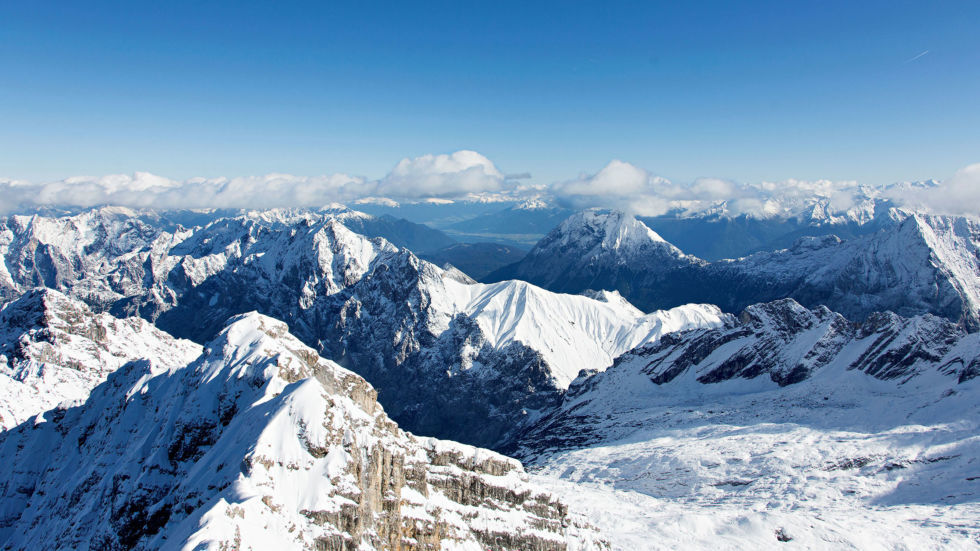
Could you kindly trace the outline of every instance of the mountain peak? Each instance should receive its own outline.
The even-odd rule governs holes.
[[[556,241],[565,246],[574,243],[579,243],[590,248],[597,247],[608,250],[613,250],[644,247],[654,243],[669,245],[661,236],[631,215],[625,212],[616,210],[609,211],[597,209],[589,209],[574,214],[564,221],[543,241]]]

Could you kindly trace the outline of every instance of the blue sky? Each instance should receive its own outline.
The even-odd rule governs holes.
[[[143,170],[176,178],[285,172],[306,175],[343,172],[377,179],[404,157],[471,149],[486,155],[505,173],[530,172],[538,183],[569,179],[619,158],[677,181],[711,176],[742,181],[830,178],[876,183],[947,176],[980,158],[980,2],[815,2],[553,3],[501,2],[279,4],[216,2],[135,3],[130,2],[3,2],[0,15],[0,176],[38,180]]]

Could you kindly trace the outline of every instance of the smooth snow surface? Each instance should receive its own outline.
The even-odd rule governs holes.
[[[786,549],[976,549],[980,538],[980,417],[977,381],[945,398],[935,392],[921,400],[882,388],[884,384],[857,384],[844,378],[832,387],[802,383],[796,387],[743,394],[736,388],[727,396],[722,392],[657,400],[658,406],[618,415],[617,424],[634,425],[635,432],[590,448],[560,453],[542,461],[532,479],[564,497],[574,510],[589,517],[617,549],[776,549],[779,532],[792,538]],[[940,411],[949,408],[963,416],[949,423]],[[894,414],[919,407],[925,413],[909,417]]]
[[[502,348],[513,342],[519,342],[541,353],[548,363],[560,388],[566,388],[582,369],[602,370],[611,365],[614,358],[639,345],[658,340],[663,334],[687,329],[717,327],[729,318],[716,307],[709,305],[687,305],[667,310],[644,314],[615,293],[601,294],[601,300],[584,296],[553,293],[521,281],[510,281],[493,284],[460,284],[450,279],[444,279],[445,290],[453,303],[446,312],[463,313],[475,320],[493,348]]]

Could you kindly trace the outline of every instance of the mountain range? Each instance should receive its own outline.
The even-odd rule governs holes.
[[[586,289],[615,289],[644,311],[694,302],[717,304],[726,312],[738,312],[752,304],[790,297],[809,307],[824,305],[858,321],[877,311],[890,310],[906,316],[927,313],[943,316],[972,329],[980,328],[980,224],[967,218],[925,214],[891,209],[880,230],[845,241],[834,235],[801,237],[790,249],[755,253],[746,257],[710,262],[685,254],[636,219],[622,212],[586,211],[572,216],[545,237],[524,259],[485,278],[489,281],[517,278],[560,292],[580,292]]]
[[[427,234],[338,206],[308,209],[169,214],[108,207],[75,213],[8,217],[0,222],[0,399],[1,431],[0,545],[17,549],[59,546],[111,548],[186,547],[593,549],[694,546],[763,547],[793,540],[805,547],[895,545],[965,547],[976,538],[976,457],[980,227],[973,220],[888,208],[862,224],[876,229],[844,239],[830,235],[801,237],[791,248],[712,262],[686,254],[637,219],[623,212],[587,210],[568,217],[508,271],[520,278],[480,284],[449,262],[437,265],[390,241]]]
[[[15,218],[8,224],[9,246],[0,250],[6,260],[7,294],[14,295],[29,286],[47,285],[121,317],[139,315],[175,336],[203,342],[217,333],[229,317],[252,309],[287,322],[300,339],[376,384],[393,419],[414,431],[486,446],[499,445],[515,430],[552,405],[580,370],[607,367],[618,354],[671,330],[720,323],[721,314],[715,307],[691,306],[645,315],[616,295],[594,297],[557,295],[516,280],[484,286],[455,270],[444,270],[382,239],[368,239],[349,230],[334,213],[273,211],[216,220],[206,226],[169,233],[128,218],[120,219],[116,211],[94,211],[68,218]]]

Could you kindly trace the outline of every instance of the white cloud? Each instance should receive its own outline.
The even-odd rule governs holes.
[[[908,185],[894,188],[891,193],[895,198],[910,207],[928,210],[939,213],[946,214],[978,216],[980,212],[980,162],[962,168],[940,185],[912,187]]]
[[[748,184],[715,178],[700,178],[690,183],[675,183],[626,162],[615,160],[594,175],[583,175],[574,180],[557,183],[546,189],[555,202],[566,207],[577,208],[595,207],[619,209],[646,216],[656,216],[671,210],[678,210],[690,214],[704,212],[717,212],[734,216],[745,215],[756,217],[794,216],[813,208],[816,203],[824,204],[830,211],[841,212],[857,208],[866,209],[875,194],[873,189],[853,181],[819,180],[815,181],[793,180]]]
[[[426,155],[412,159],[402,159],[387,176],[378,182],[375,196],[419,198],[426,197],[451,198],[474,193],[502,191],[504,187],[505,178],[489,159],[474,151],[463,150],[447,155]]]
[[[360,200],[397,199],[417,200],[432,197],[448,199],[482,193],[494,193],[504,190],[506,179],[487,158],[473,151],[461,151],[448,155],[429,155],[400,161],[388,175],[378,181],[342,174],[307,177],[284,174],[230,178],[195,178],[183,181],[176,181],[148,173],[94,177],[74,177],[54,182],[38,183],[0,179],[0,214],[18,209],[45,206],[86,207],[108,204],[136,207],[169,208],[250,208],[320,206],[334,202],[356,202]]]
[[[624,210],[642,215],[655,215],[667,211],[668,201],[664,194],[664,188],[669,182],[631,164],[618,160],[614,160],[594,175],[581,175],[576,179],[554,184],[547,189],[555,201],[564,206],[574,208],[602,207]]]
[[[323,205],[343,197],[352,198],[365,186],[362,179],[341,174],[317,177],[303,177],[275,174],[258,177],[204,179],[198,178],[178,182],[148,173],[136,173],[132,175],[112,175],[96,178],[75,177],[55,182],[36,184],[12,181],[0,182],[0,210],[7,212],[20,207],[41,206],[61,206],[84,207],[108,204],[136,207],[172,208],[256,208],[274,206],[290,207]]]
[[[285,174],[232,178],[199,178],[177,181],[146,173],[72,178],[44,184],[0,179],[0,214],[40,206],[86,207],[109,204],[133,207],[170,208],[230,208],[317,207],[336,202],[352,204],[373,203],[393,205],[403,202],[432,201],[491,201],[541,199],[573,209],[594,207],[622,209],[639,215],[654,216],[673,210],[689,214],[710,212],[732,216],[787,217],[823,212],[832,215],[847,213],[849,219],[867,220],[874,215],[875,200],[886,199],[902,205],[945,213],[977,216],[980,202],[980,163],[965,167],[942,185],[932,182],[873,187],[847,181],[789,179],[777,182],[742,183],[716,178],[701,178],[692,182],[674,183],[624,161],[614,160],[594,174],[583,174],[574,179],[548,184],[521,181],[525,175],[505,176],[490,160],[477,152],[465,150],[453,153],[402,159],[385,177],[375,180],[344,174],[304,177]]]

